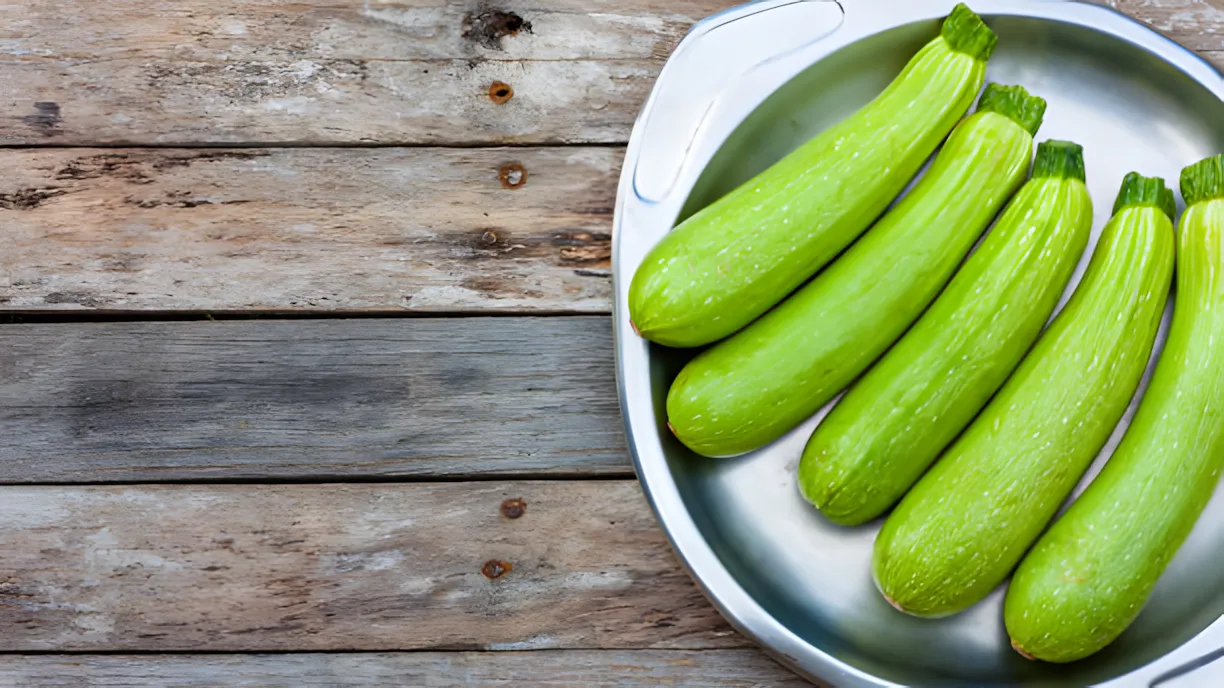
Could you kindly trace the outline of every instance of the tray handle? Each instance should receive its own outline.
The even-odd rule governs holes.
[[[701,124],[720,98],[734,92],[735,83],[750,76],[754,70],[816,43],[835,33],[844,21],[844,11],[837,0],[757,0],[713,15],[695,24],[667,61],[637,122],[641,137],[640,154],[635,165],[633,183],[635,195],[644,202],[654,204],[665,200],[675,185]]]

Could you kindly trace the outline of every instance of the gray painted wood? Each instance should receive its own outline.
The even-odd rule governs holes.
[[[611,325],[606,317],[581,316],[565,318],[386,319],[0,325],[0,482],[135,482],[197,480],[312,480],[356,478],[552,475],[630,476],[614,378]]]
[[[728,627],[681,568],[634,480],[473,483],[71,487],[0,487],[0,651],[154,651],[676,649],[743,647],[748,643]]]
[[[798,688],[809,685],[756,650],[716,651],[559,651],[480,653],[323,654],[267,655],[107,656],[88,655],[0,657],[0,685],[34,688],[76,688],[85,684],[97,688],[217,688],[337,688],[396,687],[438,688],[454,686],[533,688]]]

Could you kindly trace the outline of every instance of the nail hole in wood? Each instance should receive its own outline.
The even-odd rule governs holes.
[[[510,163],[502,166],[499,171],[499,178],[503,187],[511,189],[518,188],[524,185],[527,180],[527,171],[523,165],[518,163]]]
[[[513,97],[514,93],[513,89],[510,85],[500,81],[494,81],[490,86],[488,91],[490,99],[497,104],[503,104],[508,101]]]
[[[524,515],[526,508],[526,504],[524,500],[515,498],[517,499],[507,499],[501,505],[500,510],[502,515],[510,519],[517,519]]]
[[[487,578],[491,580],[495,580],[503,576],[512,571],[512,565],[508,562],[497,560],[490,560],[485,562],[481,569],[482,574]]]

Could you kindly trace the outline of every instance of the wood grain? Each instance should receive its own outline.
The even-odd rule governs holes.
[[[665,649],[744,647],[747,642],[726,625],[679,566],[634,481],[579,481],[376,485],[68,487],[0,487],[0,607],[0,650],[117,651],[138,649],[155,651]],[[518,519],[503,515],[505,500],[521,501]]]
[[[0,307],[10,310],[379,310],[393,312],[608,312],[611,215],[622,150],[611,148],[533,148],[529,149],[238,149],[0,150],[0,230],[6,245],[0,257]]]
[[[624,688],[798,688],[810,686],[756,650],[714,651],[553,651],[482,653],[447,653],[244,655],[133,656],[129,655],[12,656],[0,657],[0,685],[40,688],[74,688],[86,684],[98,688],[213,688],[222,685],[232,688],[327,688],[479,686]]]
[[[0,229],[9,242],[0,259],[0,310],[233,311],[237,310],[422,312],[609,313],[611,216],[621,148],[568,148],[424,149],[250,149],[224,150],[154,149],[6,150],[0,153],[8,173],[0,184]],[[486,36],[496,11],[469,12],[457,7],[358,9],[357,13],[398,12],[399,22],[348,21],[343,7],[304,5],[290,11],[274,3],[244,4],[232,14],[217,14],[222,5],[186,3],[173,12],[160,5],[145,22],[124,21],[124,6],[89,4],[80,17],[98,16],[89,36],[69,42],[77,18],[61,13],[14,21],[18,34],[49,21],[57,31],[36,34],[34,56],[89,49],[113,57],[95,63],[101,69],[128,58],[127,41],[139,41],[141,58],[230,54],[245,40],[267,51],[288,51],[292,40],[275,38],[309,25],[329,36],[335,50],[362,50],[392,60],[380,30],[412,31],[434,38],[411,41],[410,53],[434,60],[456,41],[472,42],[473,21],[480,27],[473,51],[497,54],[496,64],[567,64],[565,42],[540,44],[541,57],[508,47],[512,41],[541,38],[535,27],[493,41]],[[1199,49],[1224,68],[1224,11],[1201,0],[1170,0],[1160,3],[1119,0],[1114,4]],[[18,116],[10,134],[29,124],[50,132],[61,127],[45,100],[43,112]],[[622,32],[618,51],[645,59],[660,43],[643,44]],[[711,9],[696,1],[675,5],[664,24]],[[610,59],[612,47],[595,42],[576,45],[585,59]],[[467,27],[468,38],[439,29],[443,13]],[[500,177],[515,164],[523,170],[519,187],[507,188]],[[573,20],[613,22],[614,14],[596,14]],[[573,6],[556,10],[579,17]],[[123,84],[116,76],[99,83]],[[91,137],[103,130],[90,123]]]
[[[355,143],[469,144],[623,142],[664,58],[693,22],[736,3],[732,0],[481,0],[118,0],[104,3],[69,0],[57,3],[15,2],[0,6],[0,93],[0,116],[11,125],[0,129],[0,144]],[[1224,10],[1218,0],[1107,0],[1196,50],[1224,51]],[[501,105],[489,98],[489,86],[497,80],[513,86],[514,97]]]
[[[312,480],[358,478],[553,475],[630,476],[614,378],[610,323],[604,317],[260,321],[6,325],[0,334],[0,483],[213,480]]]
[[[1200,51],[1224,51],[1224,0],[1087,0],[1096,4],[1107,5],[1138,19],[1193,50]]]
[[[309,142],[380,143],[567,143],[624,141],[663,59],[693,21],[733,4],[727,0],[593,0],[527,0],[502,3],[467,0],[220,0],[122,0],[107,3],[73,0],[51,5],[16,3],[0,6],[5,33],[0,49],[0,91],[12,95],[0,104],[0,115],[13,124],[0,134],[0,142],[29,144]],[[498,80],[514,87],[514,98],[500,106],[489,98],[489,86]]]

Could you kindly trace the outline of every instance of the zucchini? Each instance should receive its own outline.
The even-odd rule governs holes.
[[[1068,303],[991,403],[887,518],[874,546],[873,571],[879,591],[897,608],[915,616],[942,617],[967,609],[1000,585],[1056,513],[1109,438],[1133,396],[1147,366],[1164,311],[1174,267],[1173,196],[1162,180],[1127,176],[1112,219],[1104,231],[1082,281]]]
[[[1188,167],[1182,174],[1182,192],[1188,206],[1179,227],[1177,298],[1169,337],[1149,387],[1129,429],[1104,470],[1023,561],[1007,593],[1004,620],[1015,648],[1030,657],[1052,662],[1068,662],[1092,655],[1114,641],[1138,616],[1157,581],[1198,520],[1216,487],[1224,456],[1224,155]]]
[[[962,4],[945,19],[941,35],[925,46],[881,95],[844,121],[818,135],[774,165],[678,225],[648,255],[630,283],[629,315],[636,331],[646,339],[671,347],[700,347],[729,336],[762,315],[815,274],[871,225],[903,190],[970,107],[985,80],[986,65],[998,40],[979,17]]]
[[[743,454],[772,442],[818,411],[893,343],[936,297],[983,231],[1025,179],[1032,155],[1033,137],[1044,115],[1045,101],[1029,95],[1020,87],[989,85],[984,92],[977,112],[960,123],[917,186],[845,255],[781,305],[739,333],[700,354],[681,371],[670,390],[666,405],[672,430],[685,445],[706,457]]]
[[[1088,243],[1093,221],[1092,203],[1085,181],[1082,148],[1074,143],[1051,141],[1039,145],[1032,180],[1021,189],[985,240],[918,323],[846,395],[810,437],[799,466],[799,483],[805,497],[834,523],[858,526],[878,517],[903,496],[937,457],[976,416],[1024,357],[1053,313]]]

